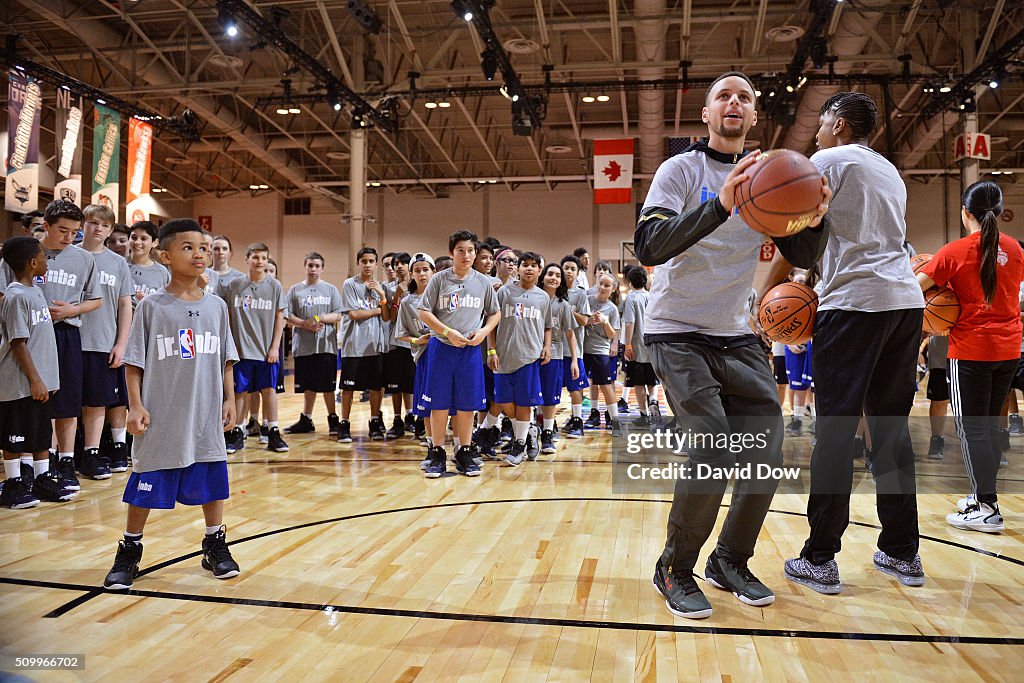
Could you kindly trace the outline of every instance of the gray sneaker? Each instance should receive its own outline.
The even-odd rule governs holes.
[[[841,593],[841,588],[838,566],[834,559],[820,565],[815,565],[805,558],[799,557],[785,561],[785,575],[788,580],[805,585],[820,593],[829,595]]]
[[[1019,437],[1024,435],[1024,419],[1018,414],[1012,414],[1008,416],[1008,431],[1010,436]]]
[[[712,607],[695,581],[691,571],[667,571],[660,559],[656,565],[653,581],[653,585],[666,600],[666,606],[671,613],[677,616],[692,619],[700,619],[710,617],[712,613]]]
[[[745,604],[753,606],[764,606],[772,604],[775,599],[774,593],[763,584],[749,569],[746,564],[736,565],[729,561],[719,557],[715,551],[708,558],[705,570],[705,579],[714,587],[732,592],[739,601]]]
[[[521,464],[526,453],[526,442],[521,440],[512,441],[512,446],[509,453],[504,459],[505,463],[510,466],[515,467]]]
[[[910,562],[894,558],[882,551],[875,551],[873,561],[876,568],[885,573],[898,579],[900,583],[906,586],[922,586],[925,582],[925,576],[919,554]]]

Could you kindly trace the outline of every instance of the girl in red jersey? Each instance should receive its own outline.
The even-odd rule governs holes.
[[[967,470],[973,490],[972,495],[959,501],[957,512],[947,515],[947,522],[956,528],[993,533],[1004,531],[1005,526],[997,503],[996,482],[1000,453],[998,414],[1017,368],[1022,334],[1018,293],[1024,274],[1024,250],[1016,240],[998,231],[997,220],[1003,209],[1001,189],[990,180],[969,185],[963,196],[961,218],[970,235],[943,246],[917,276],[923,290],[936,285],[950,287],[957,295],[961,308],[960,317],[949,333],[948,376],[951,404]]]

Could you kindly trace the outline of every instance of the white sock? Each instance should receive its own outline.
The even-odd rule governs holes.
[[[48,472],[50,463],[48,458],[31,462],[34,472],[34,476],[38,477]]]
[[[33,461],[33,456],[30,454],[27,455],[23,454],[19,457],[21,464],[26,465],[33,466],[34,468]]]
[[[270,422],[265,421],[265,425],[270,429],[278,428],[278,425],[279,427],[278,421],[268,421]]]
[[[485,418],[483,424],[483,428],[489,428],[494,427],[498,425],[500,420],[499,416],[488,413]]]
[[[549,419],[544,417],[543,422],[543,429],[547,431],[552,431],[554,428],[554,418]]]
[[[306,417],[306,418],[311,420],[312,416],[311,414],[303,413],[302,412],[302,416]]]
[[[142,533],[130,533],[125,530],[124,535],[125,541],[133,542],[137,544],[141,542],[143,535]]]
[[[58,454],[58,458],[61,459],[69,458],[73,458],[74,454],[74,452],[59,452]]]
[[[607,411],[609,415],[612,420],[616,420],[618,417],[618,411],[616,403],[612,402],[611,404],[607,406]]]
[[[526,440],[530,425],[530,421],[513,420],[514,431],[515,439],[518,441],[524,441]]]
[[[577,418],[582,418],[582,403],[578,404],[571,404],[572,417]]]
[[[126,438],[127,432],[126,428],[111,428],[111,432],[112,438],[115,443],[126,443]]]
[[[205,534],[208,536],[213,535],[219,532],[221,528],[221,525],[216,525],[214,526],[206,526],[205,530]]]
[[[460,447],[461,449],[461,441],[458,437],[454,436],[453,437],[453,441],[454,449],[457,451]]]
[[[6,478],[11,479],[20,477],[21,471],[21,463],[19,458],[6,460],[4,460],[4,466]]]
[[[794,406],[792,415],[795,419],[802,420],[804,413],[804,406]]]

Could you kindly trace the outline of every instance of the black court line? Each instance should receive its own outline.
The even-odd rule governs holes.
[[[661,499],[592,497],[553,497],[551,498],[507,499],[457,502],[414,506],[361,513],[314,521],[259,533],[231,541],[228,545],[235,545],[306,528],[387,514],[476,505],[546,502],[616,502],[671,503],[671,500]],[[345,612],[429,618],[433,614],[452,614],[403,610],[378,610],[348,606],[322,605],[318,607],[306,607],[311,603],[291,603],[276,601],[132,590],[126,593],[150,597],[173,598],[178,595],[179,599],[298,609],[330,609]],[[43,618],[58,618],[90,600],[108,592],[98,587],[56,583],[34,582],[12,578],[0,577],[0,583],[21,583],[73,590],[83,590],[88,592],[47,613]],[[944,539],[921,535],[920,539],[954,547],[1023,566],[1024,560]],[[571,620],[542,620],[536,621],[510,621],[506,623],[530,623],[573,626],[586,625],[592,627],[624,628],[628,626],[602,626],[605,622],[590,622]],[[140,577],[200,555],[202,551],[194,551],[150,566],[138,572]],[[436,618],[453,619],[460,618],[471,621],[505,621],[519,618],[482,615],[465,615],[461,617],[443,616]],[[784,634],[801,634],[805,632],[768,630],[763,633],[754,633],[750,630],[732,629],[747,635],[780,636]],[[690,630],[694,627],[679,627],[673,631],[700,633],[727,633],[728,629]],[[961,637],[937,635],[933,637],[948,640],[923,640],[918,642],[969,642]],[[791,637],[856,638],[860,633],[816,636],[792,635]],[[805,513],[771,509],[771,513],[805,518]],[[851,520],[850,525],[881,530],[879,525]],[[661,625],[649,624],[649,628],[639,628],[636,630],[660,630]],[[923,636],[902,636],[898,639],[932,638]],[[879,634],[868,634],[879,636],[877,640],[889,639]],[[1021,641],[1007,644],[1024,644],[1024,639],[1017,639]],[[607,622],[609,624],[625,624],[625,622]],[[997,639],[1001,645],[1007,639]],[[829,634],[833,632],[806,632]],[[726,503],[719,508],[729,508]]]
[[[755,637],[819,639],[829,640],[964,644],[969,645],[1024,645],[1024,638],[1004,637],[957,636],[887,633],[864,633],[724,627],[705,627],[644,622],[631,622],[507,616],[452,612],[395,609],[226,597],[222,596],[135,590],[115,594],[161,599],[191,601],[215,604],[235,605],[348,614],[488,623],[553,626],[577,628],[598,628],[620,630],[666,632],[705,635],[729,635]],[[70,590],[89,589],[85,586],[5,578],[0,577],[0,583]]]

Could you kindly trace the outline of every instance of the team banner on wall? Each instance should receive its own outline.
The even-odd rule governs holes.
[[[37,80],[13,71],[9,75],[8,116],[9,120],[6,174],[5,208],[9,211],[23,213],[36,210],[38,202],[39,164],[39,138],[41,107],[41,91]]]
[[[81,97],[73,95],[70,91],[64,88],[58,88],[56,92],[56,163],[54,197],[72,202],[79,206],[83,206],[82,197],[82,161],[83,135],[83,102]]]
[[[118,216],[120,125],[120,113],[98,104],[95,106],[94,125],[93,160],[92,203],[104,205],[112,209],[115,215],[115,220]]]
[[[634,139],[594,140],[594,204],[604,204],[631,203],[631,197],[634,151]]]
[[[152,148],[153,130],[151,125],[135,118],[130,118],[128,128],[129,132],[127,168],[128,184],[126,191],[126,218],[129,225],[141,220],[149,220],[150,192],[150,164]]]

